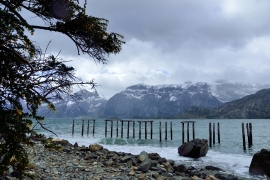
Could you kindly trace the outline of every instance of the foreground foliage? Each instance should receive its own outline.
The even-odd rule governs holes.
[[[41,49],[29,39],[28,34],[34,35],[34,29],[40,29],[57,32],[67,35],[75,44],[78,50],[78,54],[83,53],[87,54],[97,62],[106,63],[110,53],[119,53],[123,43],[121,35],[114,33],[109,33],[105,31],[109,22],[105,19],[89,16],[85,14],[86,1],[83,7],[76,0],[0,0],[0,177],[10,170],[15,170],[19,173],[18,178],[23,179],[23,172],[28,164],[28,158],[22,144],[31,145],[31,141],[29,136],[36,133],[31,127],[32,123],[31,119],[36,119],[39,124],[45,128],[42,124],[43,117],[39,116],[36,111],[41,104],[47,104],[50,109],[55,110],[54,105],[50,102],[56,98],[60,99],[63,94],[72,94],[72,86],[87,84],[94,88],[95,84],[93,80],[86,82],[82,82],[74,76],[74,68],[66,65],[66,61],[60,57],[49,54]],[[21,14],[22,10],[31,12],[38,18],[44,21],[45,26],[38,26],[30,24]],[[26,104],[25,108],[22,104]]]

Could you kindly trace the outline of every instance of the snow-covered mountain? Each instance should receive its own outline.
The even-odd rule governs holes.
[[[174,116],[181,113],[186,109],[192,106],[210,108],[214,108],[220,106],[225,102],[229,102],[257,92],[262,89],[270,88],[270,85],[253,84],[243,83],[234,83],[224,80],[219,80],[212,84],[202,82],[194,83],[188,82],[176,85],[157,85],[155,86],[143,84],[139,84],[128,87],[123,91],[116,94],[107,101],[96,92],[90,92],[86,90],[82,90],[74,95],[80,95],[80,99],[76,100],[70,97],[66,97],[62,101],[54,102],[57,110],[52,113],[46,106],[42,106],[39,110],[40,114],[49,117],[77,117],[81,116],[96,117],[114,117],[125,118],[140,117],[144,118],[151,117],[155,117]]]
[[[239,99],[243,97],[248,95],[253,94],[262,89],[265,89],[270,88],[270,85],[268,84],[263,84],[265,85],[260,84],[256,84],[244,83],[235,82],[233,83],[226,80],[219,80],[214,83],[210,85],[212,94],[217,97],[220,101],[225,102],[229,102],[233,100]]]
[[[82,90],[76,93],[75,92],[74,97],[73,97],[69,96],[65,97],[62,101],[54,102],[55,108],[56,106],[56,111],[53,112],[49,110],[48,109],[46,105],[40,107],[39,110],[39,114],[40,114],[47,117],[58,117],[56,118],[63,117],[72,118],[82,116],[93,117],[97,117],[101,116],[104,110],[106,102],[107,102],[105,98],[99,96],[99,95],[96,91],[92,92],[90,92],[86,90]]]
[[[211,87],[206,83],[197,83],[193,84],[188,82],[188,83],[177,85],[162,85],[152,86],[144,84],[133,85],[129,87],[125,90],[121,92],[116,94],[111,98],[107,102],[103,116],[110,117],[112,116],[129,118],[136,117],[141,117],[146,118],[150,117],[171,116],[182,113],[185,109],[191,106],[197,106],[202,107],[213,108],[221,105],[222,104],[216,97],[212,95],[211,91]]]

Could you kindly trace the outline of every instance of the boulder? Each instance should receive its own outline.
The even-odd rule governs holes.
[[[186,166],[182,164],[178,165],[175,165],[173,166],[174,170],[181,173],[182,172],[184,172],[184,174],[187,170]]]
[[[100,145],[95,143],[96,144],[91,144],[90,143],[89,148],[91,152],[99,151],[103,149],[103,146]]]
[[[76,143],[72,146],[75,148],[79,147],[77,142],[74,142]]]
[[[206,155],[208,151],[208,141],[204,139],[194,139],[194,140],[187,142],[182,145],[178,148],[178,154],[181,156],[196,158],[202,157]]]
[[[149,158],[152,160],[159,160],[157,159],[161,158],[159,154],[157,153],[149,153]]]
[[[139,159],[142,163],[145,159],[149,159],[149,156],[147,152],[143,151],[139,154]]]
[[[151,166],[152,162],[151,159],[148,158],[146,159],[139,165],[138,170],[139,170],[145,173],[148,171]]]
[[[249,171],[251,174],[258,175],[262,175],[262,176],[266,175],[266,176],[270,177],[270,149],[261,149],[260,151],[255,154],[254,155],[251,162],[249,169]]]
[[[145,173],[146,172],[148,171],[151,166],[152,162],[150,158],[149,157],[148,153],[144,151],[143,151],[139,154],[139,158],[138,158],[141,163],[140,164],[138,168],[138,170],[139,170]]]

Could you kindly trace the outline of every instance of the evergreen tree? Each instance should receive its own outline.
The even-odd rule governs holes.
[[[36,133],[31,127],[32,123],[31,119],[36,119],[41,126],[44,118],[37,114],[37,110],[40,105],[46,103],[50,109],[55,109],[52,103],[52,99],[59,98],[64,94],[71,94],[72,90],[72,86],[87,84],[94,88],[96,84],[92,81],[88,82],[81,82],[74,75],[74,68],[66,65],[66,60],[43,51],[28,38],[29,31],[34,36],[34,29],[40,29],[57,32],[67,35],[75,44],[78,50],[78,54],[83,53],[88,54],[94,61],[102,63],[107,63],[108,57],[111,53],[119,53],[123,43],[122,36],[116,33],[107,33],[108,20],[100,18],[89,16],[85,13],[86,9],[86,0],[82,7],[77,0],[0,0],[0,177],[4,175],[10,168],[19,172],[21,180],[24,171],[28,164],[28,157],[23,145],[32,145],[29,135]],[[44,26],[38,26],[31,24],[21,15],[21,10],[27,10],[34,14],[44,22]],[[22,103],[26,104],[28,108],[23,108]]]

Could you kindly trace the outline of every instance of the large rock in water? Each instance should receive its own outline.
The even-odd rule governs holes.
[[[249,171],[251,174],[258,175],[268,175],[266,176],[270,177],[270,149],[261,149],[260,151],[255,154],[254,155],[251,162],[249,169]]]
[[[206,155],[208,151],[208,141],[204,139],[194,139],[194,140],[187,142],[182,145],[178,148],[178,152],[180,156],[190,157],[194,158],[198,158]]]

